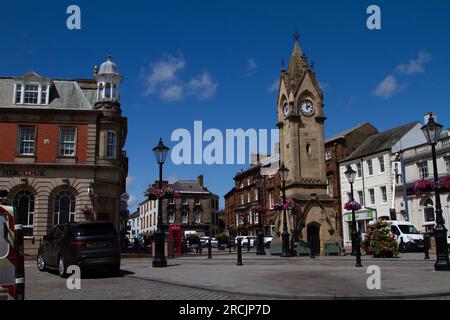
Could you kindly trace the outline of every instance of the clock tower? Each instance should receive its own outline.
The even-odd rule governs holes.
[[[299,238],[307,242],[313,238],[315,239],[316,253],[323,252],[325,242],[334,242],[340,244],[335,227],[335,218],[334,201],[327,193],[324,138],[324,125],[326,118],[324,113],[323,92],[310,65],[299,44],[299,37],[296,32],[294,47],[287,70],[282,69],[277,103],[278,117],[278,126],[280,134],[280,159],[289,170],[286,182],[286,197],[296,202],[297,206],[291,213],[289,221],[290,231]]]

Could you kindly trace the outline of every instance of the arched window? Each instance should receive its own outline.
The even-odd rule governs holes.
[[[54,217],[53,222],[56,226],[56,224],[63,224],[73,222],[75,222],[75,209],[76,203],[74,194],[69,191],[62,191],[56,195],[54,202]]]
[[[424,214],[425,222],[434,222],[435,220],[434,204],[432,200],[433,199],[428,198],[423,204],[424,210]]]
[[[13,203],[21,219],[21,223],[23,224],[23,228],[24,236],[32,236],[33,232],[34,208],[34,196],[31,192],[27,190],[23,190],[15,194],[14,198]]]

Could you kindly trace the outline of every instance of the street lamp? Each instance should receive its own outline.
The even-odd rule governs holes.
[[[352,205],[352,255],[356,255],[356,267],[362,267],[361,262],[361,255],[360,246],[359,233],[357,230],[356,218],[355,213],[354,207]],[[350,165],[349,166],[348,164],[346,172],[345,170],[345,175],[347,179],[350,184],[351,190],[351,202],[354,202],[354,195],[353,184],[355,180],[357,172],[356,171],[352,169]]]
[[[434,229],[434,233],[436,245],[436,251],[437,259],[435,265],[435,271],[450,271],[450,267],[448,251],[447,234],[447,230],[445,227],[445,222],[442,213],[442,208],[440,199],[440,195],[437,164],[435,145],[438,143],[443,126],[435,122],[433,116],[430,115],[428,123],[421,128],[428,142],[431,146],[432,152],[433,169],[434,175],[436,206],[435,210],[436,216],[436,225]]]
[[[292,255],[290,251],[289,244],[289,234],[287,228],[287,216],[285,204],[286,202],[286,181],[289,170],[285,167],[284,163],[284,161],[279,169],[280,176],[282,181],[283,209],[283,221],[282,242],[282,252],[281,257],[291,257]]]
[[[153,267],[159,267],[157,268],[167,267],[167,261],[165,257],[164,243],[165,239],[164,233],[162,229],[162,200],[161,196],[158,200],[158,214],[157,229],[155,233],[155,255],[152,264]],[[163,165],[166,159],[169,149],[169,148],[164,145],[162,139],[160,139],[159,144],[153,148],[153,152],[155,156],[157,162],[159,166],[159,188],[162,189],[163,185],[162,177]]]
[[[257,250],[256,254],[259,255],[266,255],[264,247],[264,241],[263,224],[262,219],[263,221],[263,215],[262,211],[257,213],[258,214],[258,218],[259,228],[257,235]],[[262,209],[262,195],[261,191],[263,187],[264,182],[264,178],[261,176],[260,172],[258,172],[255,177],[255,182],[257,187],[258,197],[258,203],[260,207],[261,211]]]

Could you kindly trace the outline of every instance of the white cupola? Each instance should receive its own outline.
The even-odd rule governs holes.
[[[118,72],[118,68],[116,64],[112,62],[111,57],[112,56],[108,56],[107,62],[102,63],[99,69],[95,68],[94,76],[97,83],[97,101],[120,101],[119,88],[123,78]]]

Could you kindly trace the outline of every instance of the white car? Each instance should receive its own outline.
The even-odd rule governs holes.
[[[242,241],[242,246],[245,247],[249,247],[247,246],[254,247],[256,244],[256,236],[246,236]]]
[[[201,245],[204,247],[208,247],[209,243],[209,237],[201,237],[200,240]],[[211,247],[214,248],[218,248],[218,240],[215,238],[211,238]]]
[[[265,236],[264,239],[264,244],[266,247],[270,247],[271,243],[273,239],[273,237],[271,236]]]
[[[399,251],[401,252],[412,251],[423,250],[424,246],[424,240],[423,236],[416,228],[412,223],[405,221],[386,221],[391,227],[391,231],[396,235],[396,239],[399,246]]]

